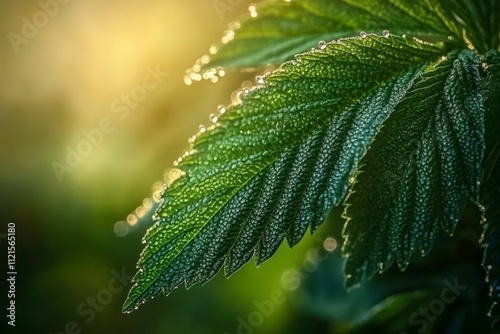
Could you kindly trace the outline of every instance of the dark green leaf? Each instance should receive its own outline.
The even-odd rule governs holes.
[[[478,202],[479,183],[481,179],[481,165],[484,148],[484,118],[483,93],[479,71],[480,65],[477,55],[471,51],[466,50],[458,54],[451,54],[434,68],[428,69],[414,85],[406,97],[391,114],[364,157],[356,174],[355,183],[346,201],[347,206],[345,214],[348,219],[344,232],[346,239],[344,251],[348,258],[346,263],[347,285],[353,286],[388,268],[396,261],[402,270],[406,267],[414,253],[425,254],[429,251],[438,231],[443,228],[448,234],[452,234],[467,200]]]
[[[459,19],[458,20],[463,26],[463,33],[473,48],[477,49],[481,53],[485,53],[490,50],[495,50],[499,47],[500,27],[500,2],[497,0],[450,0],[454,12]]]
[[[207,64],[201,61],[186,73],[186,81],[212,79],[217,72],[213,70],[218,67],[243,68],[251,68],[262,67],[268,64],[278,64],[293,58],[295,54],[303,52],[317,46],[319,41],[324,40],[328,41],[344,37],[358,36],[362,31],[380,34],[385,30],[397,35],[407,34],[431,41],[447,40],[448,36],[460,37],[460,33],[451,17],[451,13],[435,1],[388,0],[294,0],[289,2],[280,0],[278,1],[265,1],[257,4],[255,18],[248,14],[241,19],[241,23],[233,23],[223,38],[223,43],[212,48],[211,61]]]
[[[242,95],[243,102],[232,107],[218,119],[217,123],[199,135],[179,166],[185,175],[171,185],[164,195],[164,202],[158,211],[159,220],[148,232],[144,239],[146,246],[138,263],[139,270],[134,279],[135,283],[124,306],[124,311],[129,311],[163,291],[167,294],[184,282],[188,286],[209,281],[225,264],[226,275],[231,275],[254,256],[258,265],[272,256],[286,236],[290,245],[297,244],[309,226],[314,230],[320,225],[330,208],[344,198],[355,166],[385,119],[406,94],[421,72],[446,52],[443,45],[433,45],[395,36],[383,37],[369,35],[365,38],[350,38],[326,45],[323,50],[302,54],[265,78],[265,84],[254,88]]]

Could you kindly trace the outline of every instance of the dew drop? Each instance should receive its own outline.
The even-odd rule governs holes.
[[[135,211],[135,215],[136,214],[138,218],[144,218],[144,216],[145,216],[147,212],[145,208],[143,206],[139,206]]]
[[[153,196],[153,200],[157,203],[161,202],[162,195],[162,191],[160,190],[154,192],[152,198]]]
[[[367,33],[365,31],[361,31],[359,35],[361,38],[366,38],[367,37]]]
[[[219,105],[217,108],[218,113],[221,115],[223,114],[227,111],[225,106],[223,105]]]
[[[382,33],[383,37],[388,38],[390,35],[390,31],[388,30],[384,30]]]
[[[150,210],[153,206],[153,203],[151,199],[149,198],[145,198],[143,201],[143,205],[146,210]]]
[[[210,57],[207,55],[203,55],[200,60],[202,64],[208,64],[210,61]]]
[[[192,72],[191,74],[190,72],[189,79],[196,81],[201,81],[202,77],[202,75],[201,74]]]
[[[318,48],[321,50],[325,50],[327,46],[327,43],[323,40],[322,40],[318,42]]]
[[[258,85],[262,85],[264,84],[264,80],[263,76],[259,76],[261,75],[257,76],[256,76],[255,80]]]
[[[217,115],[212,113],[213,114],[210,114],[209,118],[212,123],[217,123],[218,119],[218,116]]]
[[[226,43],[234,39],[235,35],[234,31],[232,30],[226,30],[224,33],[223,40],[225,37]]]
[[[131,226],[135,226],[138,222],[138,217],[133,214],[131,214],[127,216],[127,223]]]
[[[237,92],[235,98],[237,103],[241,103],[243,98],[246,93],[248,89],[246,87],[245,89]]]
[[[209,50],[210,54],[215,55],[218,51],[217,47],[215,45],[211,45]]]
[[[240,28],[241,26],[242,25],[238,22],[232,22],[228,24],[229,29],[232,30],[236,30]]]
[[[206,132],[206,127],[204,125],[200,125],[199,128],[199,132],[202,133]]]
[[[258,16],[257,9],[255,5],[253,4],[252,3],[249,7],[250,16],[254,18]]]
[[[195,140],[196,142],[197,136],[195,135],[193,136],[188,139],[188,143],[190,144],[194,144]]]
[[[172,184],[172,183],[180,178],[186,174],[182,171],[182,170],[175,168],[171,170],[170,171],[168,175],[169,183]],[[191,153],[191,152],[192,151],[188,152]]]

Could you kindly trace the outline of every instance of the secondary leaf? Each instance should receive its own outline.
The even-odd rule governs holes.
[[[429,251],[439,230],[444,229],[448,234],[452,234],[467,200],[477,202],[484,145],[484,116],[483,93],[479,72],[480,64],[477,55],[473,51],[465,50],[460,53],[450,55],[434,68],[426,71],[403,100],[391,114],[364,157],[357,172],[355,183],[346,201],[347,206],[345,214],[348,219],[344,232],[346,239],[343,251],[348,258],[346,263],[347,285],[353,286],[381,271],[388,269],[395,260],[403,270],[416,251],[423,255]]]
[[[280,1],[264,1],[251,8],[256,10],[246,15],[237,23],[233,23],[222,39],[223,44],[211,47],[211,62],[200,62],[187,72],[186,80],[201,80],[203,71],[211,74],[203,76],[208,79],[213,78],[215,67],[250,68],[263,67],[269,64],[280,64],[285,61],[292,59],[295,54],[306,51],[316,46],[320,40],[330,41],[339,38],[357,36],[362,31],[380,34],[385,30],[397,35],[407,34],[434,41],[445,40],[450,36],[457,37],[457,42],[461,36],[450,10],[436,1],[387,0],[300,0]]]
[[[179,166],[186,175],[174,182],[164,195],[164,201],[157,213],[160,219],[148,232],[144,239],[146,246],[138,263],[139,270],[134,279],[134,284],[123,309],[129,311],[163,291],[168,294],[184,281],[188,287],[196,283],[204,283],[214,276],[224,264],[226,275],[231,275],[255,255],[257,264],[261,264],[275,252],[286,236],[289,244],[294,245],[299,241],[309,226],[314,230],[321,224],[329,209],[343,199],[355,166],[387,116],[401,100],[421,72],[446,52],[444,45],[433,45],[395,36],[383,37],[370,35],[365,38],[350,38],[326,45],[322,49],[300,55],[296,61],[285,63],[282,67],[265,78],[265,84],[244,93],[242,103],[232,107],[217,120],[217,124],[200,134]]]
[[[481,53],[485,53],[490,50],[495,50],[498,46],[500,35],[500,2],[497,0],[484,0],[480,1],[474,0],[453,0],[453,10],[455,14],[459,18],[458,22],[462,23],[464,30],[464,34],[471,45]]]
[[[483,223],[485,227],[485,232],[482,238],[482,243],[485,248],[485,253],[483,263],[487,273],[487,280],[490,285],[490,293],[492,300],[492,307],[490,313],[496,320],[494,324],[496,329],[500,329],[500,219],[500,107],[500,54],[496,51],[491,51],[486,55],[487,73],[487,93],[485,122],[486,126],[486,140],[485,171],[483,192],[482,196],[483,214]]]

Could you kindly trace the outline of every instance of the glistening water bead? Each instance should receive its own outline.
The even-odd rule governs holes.
[[[389,30],[384,30],[382,33],[383,37],[387,38],[391,35],[390,34]]]
[[[361,31],[359,35],[361,38],[366,38],[367,37],[367,33],[365,31]]]
[[[318,42],[318,48],[321,50],[325,50],[327,46],[327,43],[324,41],[322,40]]]
[[[264,84],[264,80],[263,76],[259,76],[261,75],[257,76],[256,76],[255,80],[258,85],[262,85]]]
[[[253,4],[252,3],[249,7],[249,11],[251,16],[252,17],[254,18],[258,16],[257,9],[255,5]]]
[[[223,105],[219,105],[217,108],[218,113],[221,115],[223,114],[227,111],[225,106]]]
[[[209,115],[209,118],[212,123],[217,123],[218,119],[218,116],[217,115],[212,113],[212,114]]]
[[[210,54],[215,55],[218,51],[218,50],[216,45],[212,45],[211,47],[210,45],[209,52]]]

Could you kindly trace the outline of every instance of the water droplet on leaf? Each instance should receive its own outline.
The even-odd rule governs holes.
[[[249,7],[250,16],[254,18],[258,16],[257,9],[255,5],[253,4],[252,3]]]
[[[210,57],[207,55],[203,55],[200,60],[201,60],[201,63],[204,64],[208,64],[210,61]]]
[[[225,106],[223,105],[219,105],[217,108],[218,113],[222,115],[223,114],[227,111]]]
[[[217,123],[218,119],[218,116],[217,115],[212,113],[213,114],[210,114],[209,118],[212,123]]]

